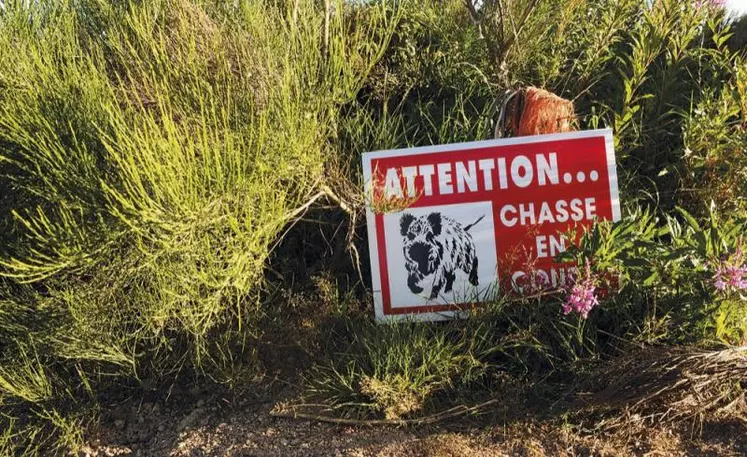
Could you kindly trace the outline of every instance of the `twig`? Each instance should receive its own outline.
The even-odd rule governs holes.
[[[357,223],[358,211],[349,203],[344,200],[327,185],[322,185],[322,190],[328,198],[337,204],[343,211],[347,213],[350,219],[350,224],[348,229],[347,242],[347,246],[353,257],[353,261],[361,283],[364,283],[361,265],[360,255],[354,242],[355,230]]]
[[[362,271],[360,255],[354,242],[355,231],[357,220],[359,214],[354,205],[348,202],[342,198],[327,185],[321,185],[321,190],[315,194],[307,201],[299,207],[286,214],[285,220],[292,221],[290,225],[278,241],[294,226],[300,216],[307,212],[310,207],[323,197],[325,197],[335,204],[349,216],[350,220],[347,237],[347,249],[351,252],[360,281],[364,282]]]
[[[462,416],[479,410],[498,402],[498,399],[493,399],[471,407],[460,405],[439,413],[433,415],[415,419],[375,419],[369,420],[347,419],[301,412],[297,412],[292,406],[290,411],[274,411],[270,412],[270,416],[284,418],[314,420],[314,421],[344,425],[367,426],[416,426],[433,424],[451,418]]]
[[[523,13],[517,26],[511,13],[507,11],[508,16],[511,23],[512,30],[513,34],[513,38],[506,40],[504,44],[506,48],[505,54],[508,54],[508,49],[512,47],[515,42],[518,42],[520,35],[527,22],[529,16],[536,7],[539,0],[532,0],[527,6]]]
[[[344,211],[349,214],[355,213],[350,204],[346,202],[333,191],[330,187],[326,185],[321,185],[322,192],[333,201]]]
[[[472,0],[463,0],[463,1],[474,24],[479,25],[481,21],[481,19],[475,8],[473,2],[472,4]]]
[[[323,191],[321,191],[311,197],[306,203],[292,211],[286,215],[285,220],[291,220],[306,212],[315,202],[326,195],[328,195]]]

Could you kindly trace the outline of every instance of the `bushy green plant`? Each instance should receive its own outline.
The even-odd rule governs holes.
[[[238,2],[227,5],[181,0],[149,2],[62,1],[9,3],[0,9],[0,163],[3,194],[0,317],[0,387],[6,408],[40,405],[74,397],[104,381],[170,378],[181,372],[207,373],[220,382],[257,336],[264,271],[271,247],[325,180],[325,167],[341,106],[353,98],[386,46],[399,13],[386,5],[364,6],[338,2],[325,8],[314,2]]]
[[[744,313],[738,313],[740,297],[723,295],[714,281],[718,273],[719,263],[741,249],[742,235],[747,227],[747,221],[742,217],[721,218],[713,209],[707,219],[700,221],[681,208],[676,216],[670,216],[660,223],[651,213],[643,212],[615,224],[606,222],[597,224],[581,237],[579,245],[569,249],[562,257],[578,262],[591,261],[595,270],[605,275],[611,291],[605,314],[615,314],[620,326],[613,333],[630,337],[668,341],[684,340],[690,342],[723,340],[732,343],[740,343],[741,339],[733,336],[744,334]]]
[[[720,89],[705,93],[702,99],[686,117],[683,135],[684,142],[683,161],[681,165],[683,202],[695,212],[702,214],[713,204],[726,211],[733,211],[743,215],[746,209],[745,196],[747,192],[745,185],[747,169],[744,152],[747,141],[747,63],[743,56],[736,55],[730,59],[728,79]]]

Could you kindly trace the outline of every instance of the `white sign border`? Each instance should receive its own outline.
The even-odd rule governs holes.
[[[617,172],[615,158],[613,130],[609,128],[572,132],[497,139],[408,148],[382,150],[364,153],[362,159],[364,190],[370,196],[373,171],[371,167],[372,160],[391,157],[448,152],[456,150],[467,150],[501,146],[521,145],[553,141],[603,137],[605,142],[612,214],[612,221],[616,222],[621,219]],[[381,275],[378,254],[378,243],[376,235],[375,215],[370,204],[366,204],[366,218],[375,316],[377,322],[396,322],[437,321],[466,318],[469,314],[469,310],[447,310],[449,311],[385,315],[383,308],[383,297],[381,289]]]

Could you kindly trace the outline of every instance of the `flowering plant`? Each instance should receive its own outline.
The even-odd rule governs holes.
[[[722,8],[726,7],[726,0],[697,0],[695,3],[696,8],[707,7],[718,8]]]
[[[715,288],[720,292],[726,294],[733,292],[738,292],[747,289],[747,264],[745,264],[744,253],[739,245],[734,253],[727,257],[720,260],[714,267],[712,281]]]
[[[574,312],[578,313],[582,318],[586,319],[591,309],[599,305],[599,302],[596,293],[597,286],[599,282],[599,276],[592,271],[589,260],[587,258],[583,272],[583,277],[575,277],[569,279],[567,287],[568,294],[566,299],[562,306],[565,315]]]

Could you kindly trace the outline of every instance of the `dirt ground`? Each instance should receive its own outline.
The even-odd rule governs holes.
[[[243,400],[229,400],[218,395],[202,395],[196,402],[176,394],[167,401],[150,402],[132,399],[111,406],[101,413],[99,427],[87,433],[84,456],[173,456],[177,457],[220,456],[323,456],[380,457],[523,456],[682,456],[696,455],[713,456],[747,456],[747,422],[740,420],[708,422],[700,424],[682,424],[675,428],[658,427],[650,428],[645,424],[632,424],[630,430],[604,434],[585,432],[560,421],[542,422],[528,418],[507,424],[488,424],[484,419],[468,418],[428,427],[360,427],[342,426],[305,420],[279,418],[271,415],[275,402],[249,395]]]

